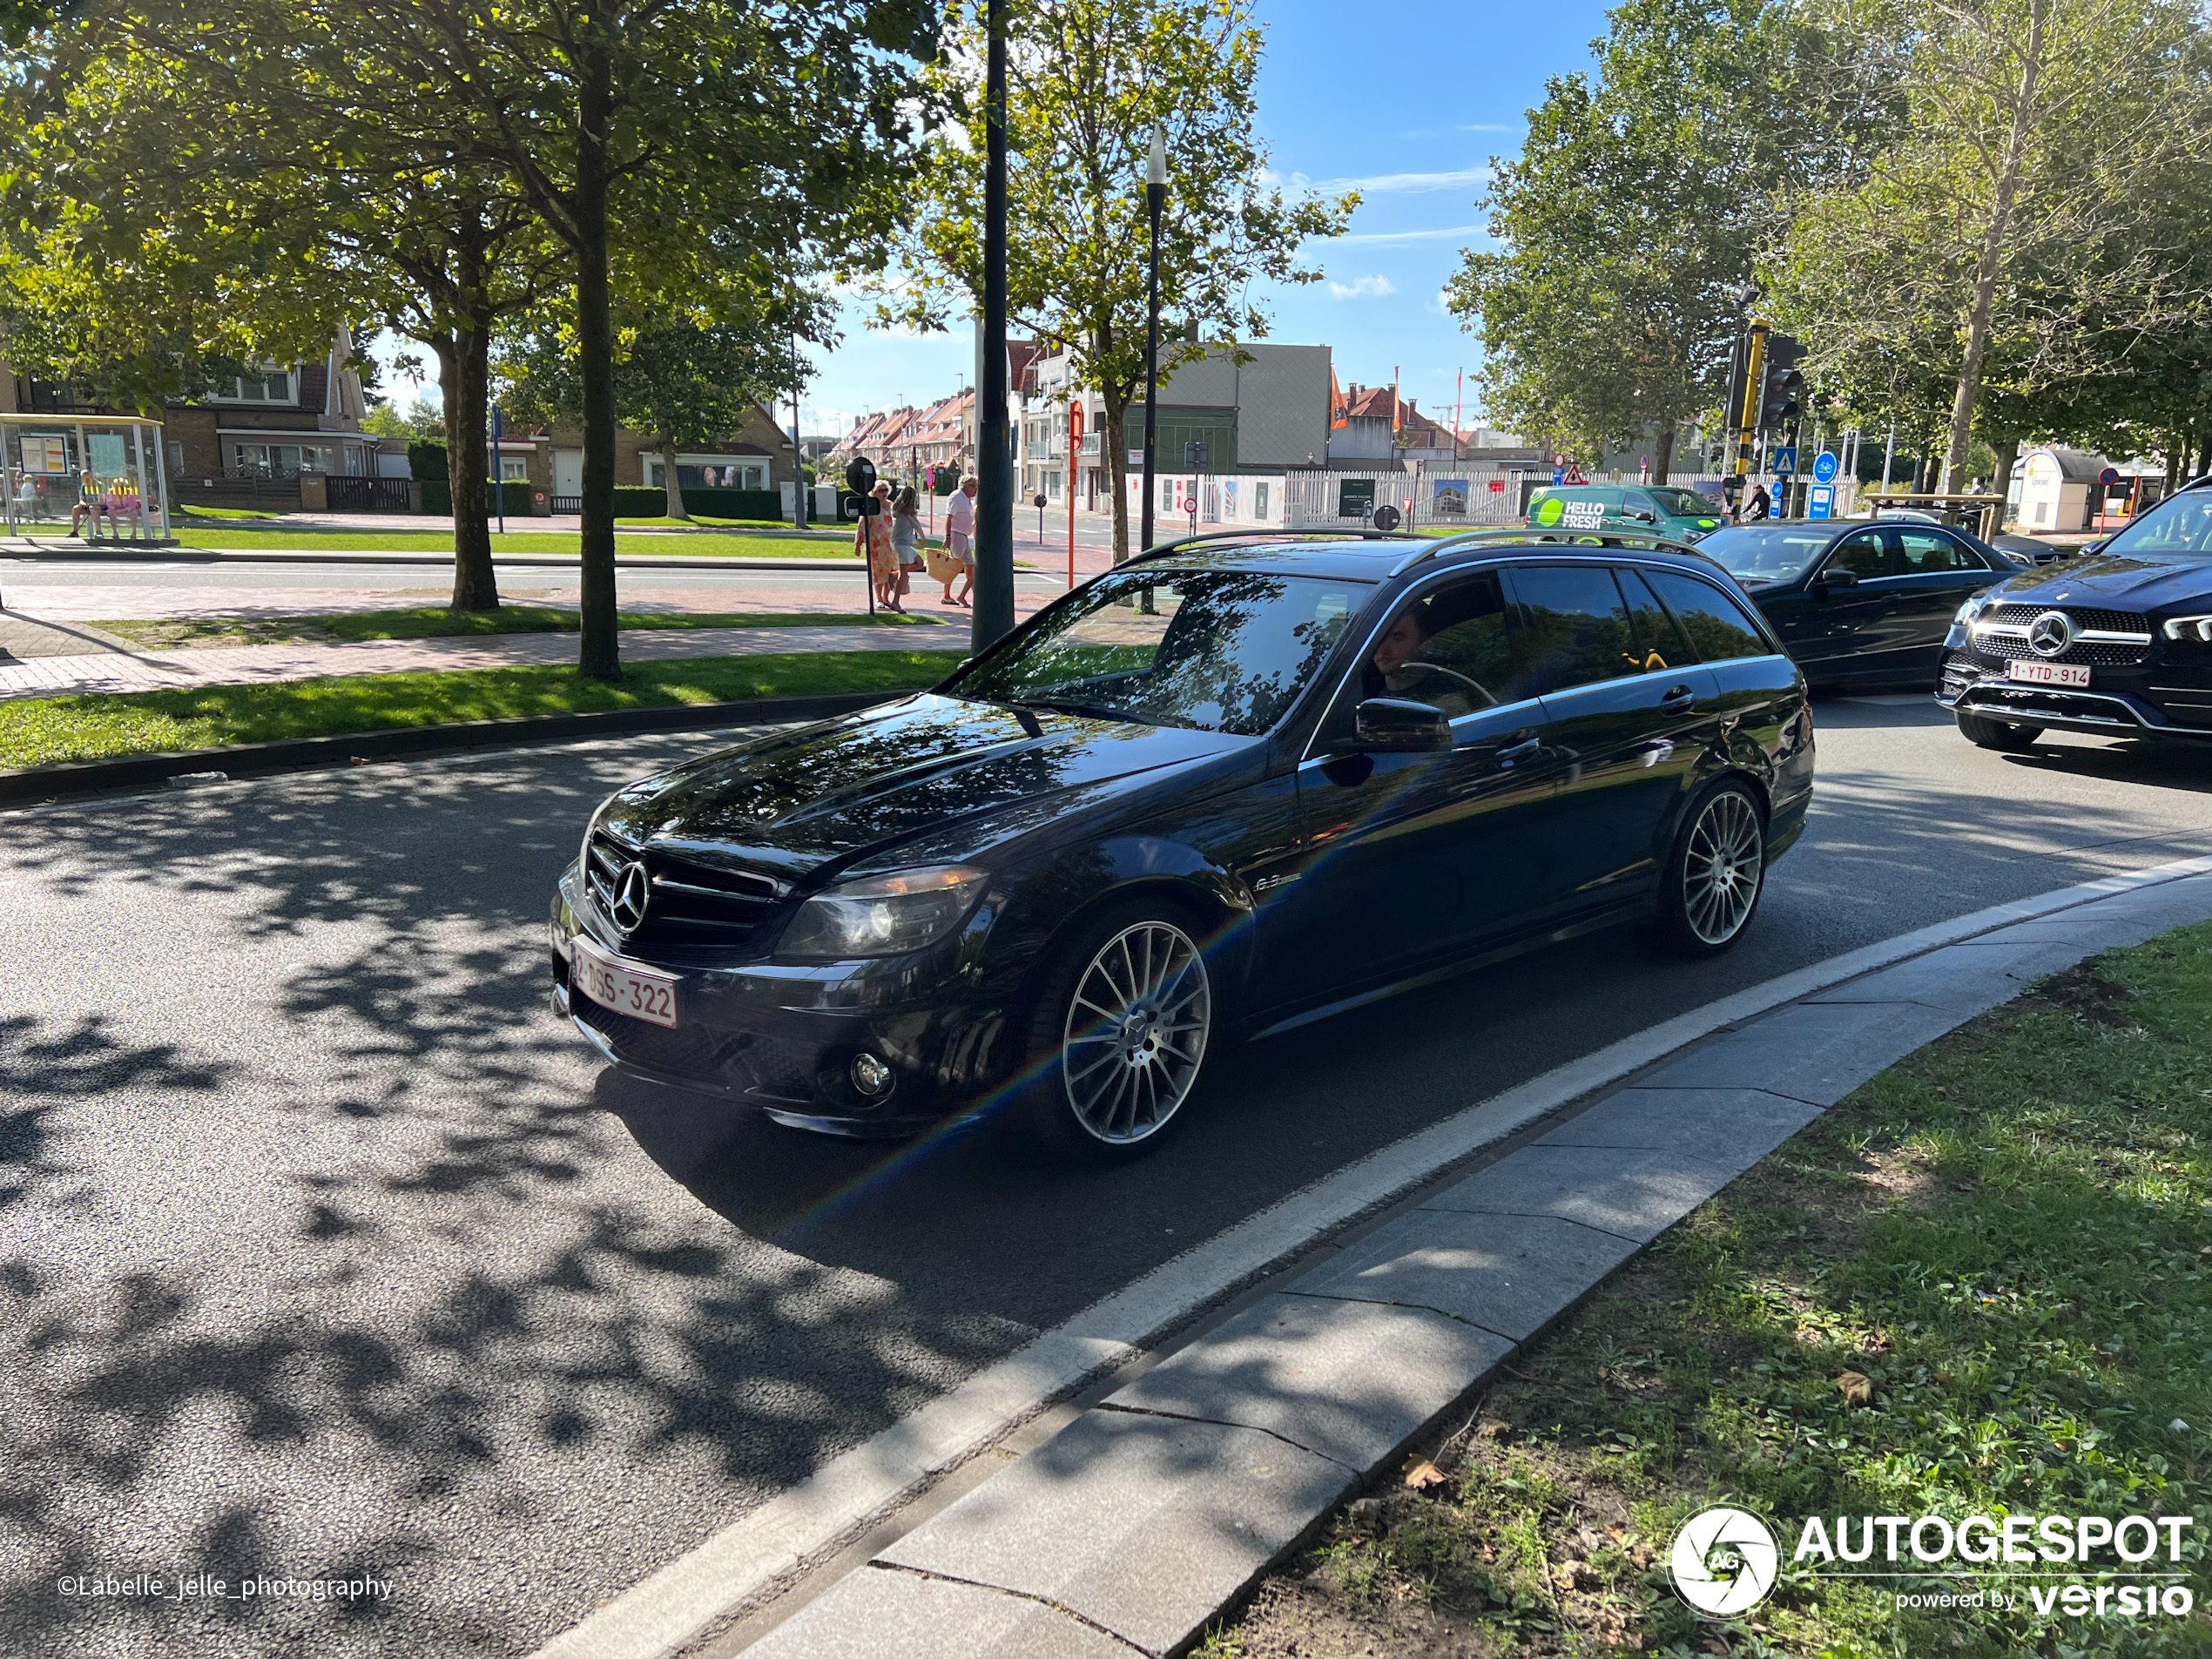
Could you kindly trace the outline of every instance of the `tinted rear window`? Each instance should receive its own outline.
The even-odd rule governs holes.
[[[1773,654],[1773,651],[1753,620],[1735,600],[1703,580],[1670,571],[1650,570],[1643,572],[1680,624],[1702,660],[1710,662]]]

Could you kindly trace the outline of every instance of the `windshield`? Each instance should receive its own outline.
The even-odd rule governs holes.
[[[2167,499],[2138,517],[2107,542],[2099,551],[2110,555],[2212,556],[2212,490],[2193,490]]]
[[[1372,589],[1369,583],[1246,571],[1159,570],[1116,572],[1099,578],[1018,635],[1006,648],[961,677],[950,689],[959,696],[1181,727],[1258,736],[1276,724],[1315,674]]]
[[[1818,556],[1834,537],[1834,530],[1794,526],[1765,528],[1748,527],[1723,529],[1697,543],[1697,550],[1714,559],[1742,582],[1779,582],[1791,580],[1802,574]]]
[[[1717,503],[1695,491],[1677,488],[1651,487],[1646,490],[1669,515],[1682,517],[1718,517],[1721,510]]]

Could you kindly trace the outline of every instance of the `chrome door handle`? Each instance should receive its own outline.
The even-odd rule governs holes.
[[[1660,700],[1661,706],[1667,707],[1694,708],[1696,702],[1696,694],[1693,687],[1687,684],[1676,685],[1663,694]]]
[[[1499,752],[1495,759],[1501,768],[1510,768],[1523,761],[1534,759],[1541,751],[1542,745],[1541,738],[1531,738],[1519,744]]]

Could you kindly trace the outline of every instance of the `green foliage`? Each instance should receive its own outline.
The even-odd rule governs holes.
[[[1631,0],[1608,13],[1609,35],[1595,44],[1595,77],[1576,72],[1551,79],[1519,158],[1500,163],[1488,203],[1496,251],[1468,250],[1447,293],[1449,307],[1481,336],[1487,358],[1480,377],[1492,419],[1588,456],[1658,429],[1662,482],[1676,425],[1720,405],[1731,342],[1744,314],[1738,293],[1764,241],[1777,232],[1788,192],[1823,171],[1849,167],[1881,111],[1881,78],[1863,61],[1844,64],[1795,8],[1761,0]]]
[[[535,715],[713,703],[765,697],[921,688],[945,678],[966,658],[962,651],[862,651],[684,659],[635,664],[621,685],[610,685],[560,666],[375,675],[151,692],[14,699],[0,704],[0,766],[19,767],[132,754]]]
[[[1202,342],[1264,337],[1269,320],[1251,297],[1255,284],[1315,282],[1322,273],[1298,259],[1305,242],[1341,233],[1358,199],[1285,191],[1267,182],[1268,151],[1257,137],[1256,79],[1264,37],[1247,0],[1003,0],[1008,44],[1008,314],[1017,327],[1069,350],[1077,383],[1100,390],[1106,409],[1103,455],[1114,480],[1115,548],[1126,551],[1123,411],[1143,394],[1149,233],[1145,193],[1146,154],[1155,125],[1166,129],[1167,189],[1159,247],[1163,373],[1205,354]],[[961,119],[934,145],[912,219],[892,237],[897,271],[883,280],[879,320],[934,330],[976,307],[982,287],[981,226],[986,110],[981,78],[985,47],[980,8],[963,13],[928,85]]]

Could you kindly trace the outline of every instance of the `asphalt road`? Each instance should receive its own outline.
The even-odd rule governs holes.
[[[1823,703],[1818,805],[1745,944],[1720,961],[1684,967],[1625,934],[1595,938],[1215,1058],[1184,1134],[1157,1158],[1108,1173],[1069,1172],[976,1132],[911,1148],[861,1148],[792,1135],[708,1100],[605,1076],[545,1007],[544,899],[592,801],[623,779],[704,745],[695,736],[374,768],[0,816],[0,1652],[10,1656],[520,1654],[761,1501],[1033,1334],[1267,1203],[1478,1098],[1740,987],[1912,927],[2095,875],[2212,851],[2212,753],[2163,759],[2088,740],[2012,759],[1970,749],[1929,704]],[[386,1580],[387,1601],[63,1595],[61,1578],[140,1574]]]

